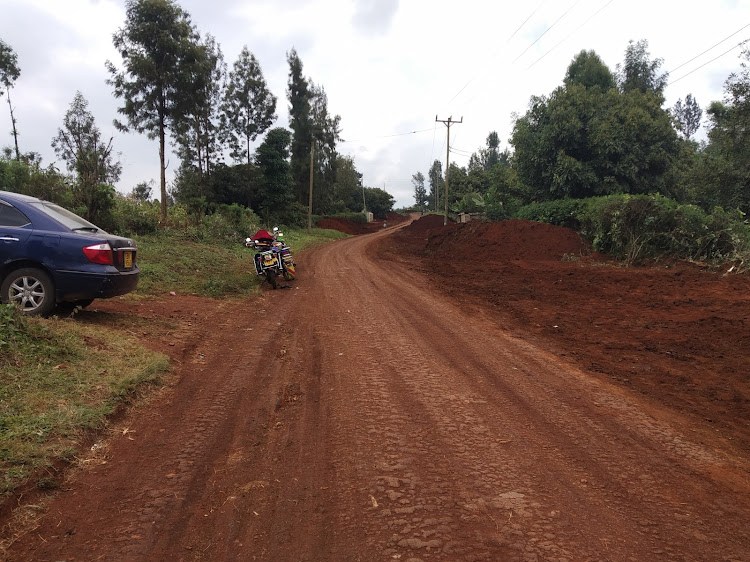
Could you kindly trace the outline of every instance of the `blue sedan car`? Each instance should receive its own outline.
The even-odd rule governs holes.
[[[87,307],[95,298],[107,298],[131,292],[137,288],[139,272],[136,262],[137,249],[134,240],[109,234],[75,214],[57,205],[37,198],[0,190],[0,302],[17,304],[24,314],[49,315],[59,303]]]

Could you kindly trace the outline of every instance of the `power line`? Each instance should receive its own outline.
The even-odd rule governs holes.
[[[374,137],[364,138],[366,139],[344,140],[339,140],[338,143],[344,143],[361,142],[365,140],[369,140],[396,137],[425,132],[433,130],[434,129],[421,129],[423,130],[418,130],[399,133]]]
[[[465,150],[456,148],[452,145],[450,148],[451,153],[457,153],[458,155],[465,156],[470,156],[474,153]]]
[[[549,31],[573,9],[581,0],[576,0],[573,5],[572,5],[548,28],[513,61],[514,64],[516,62],[532,47]]]
[[[544,58],[551,52],[577,32],[586,25],[589,21],[595,17],[602,11],[611,4],[615,0],[610,0],[592,15],[577,28],[554,46],[538,59],[531,64],[527,69],[528,70],[532,68],[533,66]]]
[[[748,27],[750,27],[750,24],[747,24],[735,32],[720,41],[708,49],[699,54],[688,61],[680,65],[674,69],[668,72],[672,73],[700,57],[706,53],[710,51],[719,45]]]
[[[543,0],[513,33],[507,40],[506,44],[510,42],[513,37],[517,34],[534,15],[541,7],[547,0]],[[449,100],[449,104],[459,96],[469,85],[477,76],[476,72],[457,93]],[[493,58],[497,55],[499,51],[496,51],[491,58]]]
[[[714,58],[677,79],[669,82],[669,86],[679,81],[700,69],[715,61],[741,46],[749,40],[746,40],[739,43],[723,53]]]
[[[532,12],[508,39],[506,43],[506,44],[510,42],[510,41],[524,26],[534,15],[538,10],[545,2],[547,0],[543,0]]]

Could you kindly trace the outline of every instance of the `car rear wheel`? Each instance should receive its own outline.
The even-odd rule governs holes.
[[[3,303],[16,304],[24,315],[47,315],[51,313],[55,306],[54,286],[50,277],[44,271],[34,268],[23,268],[12,272],[7,276],[0,288],[0,297]]]

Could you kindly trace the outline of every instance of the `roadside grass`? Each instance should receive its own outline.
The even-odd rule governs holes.
[[[244,247],[244,238],[231,241],[219,241],[215,244],[187,240],[177,234],[159,234],[136,237],[138,248],[138,264],[141,270],[138,289],[132,294],[134,298],[162,296],[172,292],[205,297],[222,298],[258,293],[262,280],[255,273],[252,263],[253,250]],[[309,231],[304,229],[284,231],[284,239],[295,254],[304,249],[346,237],[346,234],[333,230],[315,228]]]
[[[0,305],[0,496],[7,496],[20,486],[30,483],[43,490],[58,486],[52,468],[61,461],[73,463],[81,453],[82,441],[94,432],[104,429],[110,416],[149,385],[159,384],[161,376],[169,370],[169,359],[142,346],[139,340],[142,335],[173,329],[165,319],[148,319],[132,315],[87,314],[87,323],[77,322],[75,312],[67,317],[35,318],[23,317],[11,306]],[[244,238],[212,244],[187,240],[183,234],[159,234],[137,237],[141,273],[138,289],[124,298],[158,298],[172,292],[215,298],[230,298],[259,292],[261,281],[252,268],[252,250],[244,248]],[[286,230],[284,238],[295,252],[348,236],[337,230]]]
[[[138,287],[133,296],[163,296],[171,292],[208,297],[221,297],[234,294],[245,294],[256,289],[258,284],[249,269],[252,265],[250,252],[240,244],[236,249],[182,240],[174,236],[150,235],[137,237],[138,251],[138,265],[141,270]]]
[[[139,387],[145,384],[158,384],[160,378],[170,367],[166,356],[147,350],[138,343],[137,338],[122,331],[102,326],[86,326],[69,319],[50,318],[46,319],[21,317],[12,306],[2,305],[0,309],[0,476],[0,493],[5,496],[21,485],[30,482],[42,490],[56,487],[55,477],[46,471],[59,461],[74,462],[79,453],[81,442],[88,432],[106,427],[108,417],[132,398]]]

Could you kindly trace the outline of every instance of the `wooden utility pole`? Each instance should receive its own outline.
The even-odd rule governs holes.
[[[445,192],[444,201],[445,207],[444,222],[444,226],[447,225],[448,213],[448,177],[449,165],[450,143],[450,125],[456,123],[462,123],[463,118],[462,116],[460,121],[453,121],[452,116],[445,120],[439,120],[436,114],[436,122],[439,121],[445,124],[447,128],[446,158],[445,185]]]
[[[312,215],[313,193],[313,170],[314,148],[314,139],[311,144],[310,155],[310,166],[309,189],[309,195],[308,218],[308,230],[311,230],[312,222]]]
[[[362,188],[363,202],[363,213],[365,214],[365,218],[367,218],[366,202],[365,193],[365,188],[363,180],[363,174],[359,173],[358,172],[359,181]]]

